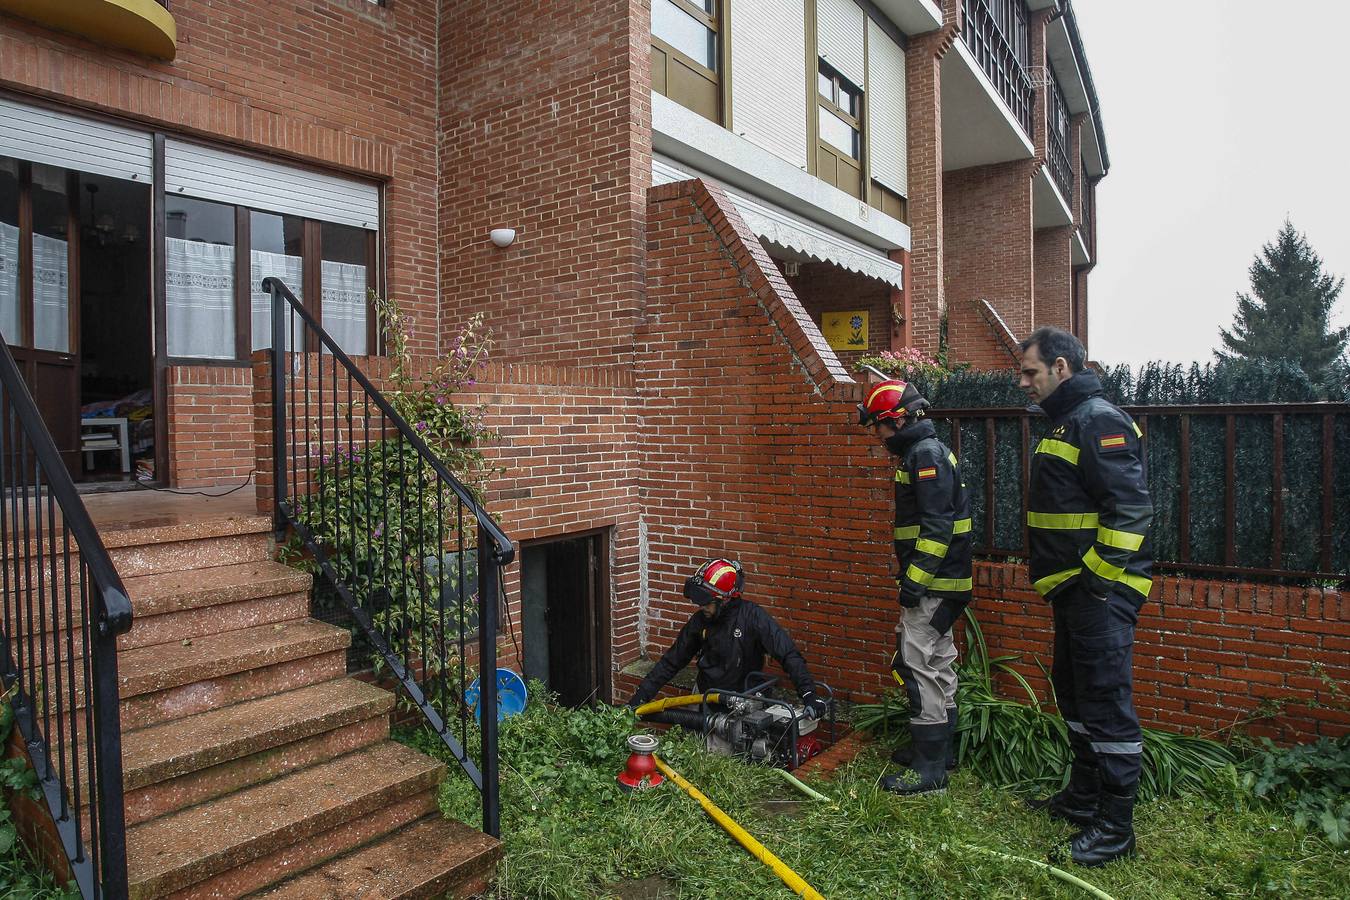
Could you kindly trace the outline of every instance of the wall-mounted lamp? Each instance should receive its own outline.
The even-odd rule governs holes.
[[[492,243],[499,248],[504,248],[508,247],[514,242],[516,235],[516,230],[511,228],[495,228],[490,231],[490,238]]]

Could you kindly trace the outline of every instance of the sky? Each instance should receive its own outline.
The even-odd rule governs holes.
[[[1304,233],[1330,273],[1350,276],[1350,164],[1350,70],[1345,35],[1350,32],[1350,4],[1337,0],[1186,0],[1146,5],[1116,0],[1074,0],[1085,50],[1099,97],[1111,168],[1098,187],[1098,264],[1089,278],[1089,355],[1103,363],[1212,360],[1221,327],[1231,326],[1238,292],[1249,290],[1248,268],[1262,245],[1273,240],[1286,215]],[[1350,324],[1350,291],[1345,290],[1333,315],[1333,325]]]

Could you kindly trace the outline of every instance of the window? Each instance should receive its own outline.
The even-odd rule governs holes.
[[[715,122],[721,122],[720,54],[718,0],[652,0],[652,19],[651,72],[653,90]]]
[[[370,320],[368,299],[370,240],[369,233],[357,228],[331,223],[322,223],[320,231],[321,262],[320,279],[320,314],[325,329],[348,354],[366,355]]]
[[[817,84],[818,90],[818,121],[817,176],[855,197],[862,198],[862,91],[821,60],[819,64]]]
[[[70,351],[70,320],[69,233],[71,217],[67,174],[65,169],[42,164],[32,164],[33,345],[35,349],[65,352]]]
[[[234,206],[183,197],[166,196],[165,283],[167,352],[172,357],[231,359],[237,357],[236,294],[236,219]]]
[[[283,281],[299,300],[305,301],[305,220],[296,217],[251,211],[249,216],[250,226],[250,286],[252,333],[252,350],[271,348],[271,297],[261,286],[266,277],[276,277]],[[297,335],[291,334],[286,350],[293,349]]]
[[[8,344],[20,344],[22,340],[22,323],[20,309],[20,285],[22,281],[20,271],[23,261],[20,251],[19,207],[20,187],[19,161],[0,156],[0,335]]]

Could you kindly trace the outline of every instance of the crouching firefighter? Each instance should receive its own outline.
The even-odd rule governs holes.
[[[889,379],[870,387],[859,409],[859,424],[872,427],[884,447],[899,461],[894,477],[894,550],[899,567],[897,582],[901,618],[896,627],[896,646],[891,665],[894,676],[907,692],[910,711],[911,748],[898,751],[891,759],[913,770],[917,778],[907,777],[904,771],[884,777],[883,788],[901,794],[918,794],[945,790],[948,770],[955,767],[956,698],[957,680],[954,664],[957,657],[951,627],[972,599],[971,503],[953,454],[936,436],[935,428],[923,412],[929,404],[912,384]]]
[[[744,573],[738,562],[717,558],[704,563],[684,583],[683,596],[699,607],[679,633],[675,641],[647,675],[626,705],[634,709],[653,699],[661,688],[694,658],[698,658],[697,690],[701,693],[722,689],[740,692],[745,689],[747,676],[762,671],[766,653],[776,659],[787,673],[804,705],[817,718],[824,718],[828,711],[828,702],[816,693],[816,687],[802,656],[788,632],[764,609],[743,597]]]

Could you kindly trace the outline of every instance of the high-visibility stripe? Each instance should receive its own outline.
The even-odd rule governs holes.
[[[1066,442],[1052,439],[1043,439],[1038,445],[1035,452],[1056,456],[1072,464],[1077,465],[1080,453],[1079,448]]]
[[[895,481],[902,484],[911,484],[909,473],[903,470],[897,470],[895,477]]]
[[[928,554],[939,558],[944,557],[948,553],[949,545],[926,539],[919,539],[916,543],[916,548],[919,552]]]
[[[906,571],[906,577],[912,581],[925,587],[931,586],[935,578],[935,575],[925,571],[914,564],[911,564]]]
[[[1052,590],[1067,580],[1080,574],[1083,569],[1079,567],[1058,572],[1038,580],[1033,585],[1037,592],[1044,596],[1048,595]]]
[[[953,592],[973,590],[973,578],[956,579],[936,578],[928,586],[930,590],[939,591],[948,591]]]
[[[953,534],[960,534],[969,533],[972,529],[972,519],[970,517],[955,520],[953,524]]]
[[[910,526],[903,526],[894,528],[894,540],[912,540],[917,538],[920,532],[921,526],[916,525]]]
[[[1026,515],[1027,525],[1034,528],[1057,530],[1082,530],[1098,528],[1099,515],[1095,513],[1049,513],[1028,511]]]
[[[1131,423],[1135,433],[1137,437],[1142,439],[1144,435],[1142,431],[1137,423]]]
[[[1105,546],[1131,551],[1138,551],[1142,546],[1146,536],[1130,532],[1111,529],[1104,526],[1098,526],[1097,542]]]
[[[1151,578],[1127,573],[1117,580],[1124,584],[1141,595],[1146,598],[1150,595],[1152,584]]]
[[[1113,565],[1101,559],[1094,546],[1088,549],[1083,558],[1085,565],[1098,576],[1106,580],[1123,584],[1147,598],[1151,590],[1152,580],[1147,577],[1126,573],[1124,569]]]
[[[1092,749],[1097,753],[1131,755],[1142,753],[1142,742],[1122,741],[1124,742],[1091,742]]]
[[[1088,731],[1085,725],[1081,721],[1067,720],[1066,718],[1065,723],[1069,729],[1077,733],[1087,735]]]
[[[957,467],[959,465],[958,461],[956,457],[953,453],[949,451],[948,456],[949,461],[953,467]]]
[[[707,584],[715,586],[716,582],[725,574],[735,572],[734,568],[728,565],[724,564],[706,575],[704,579]]]

